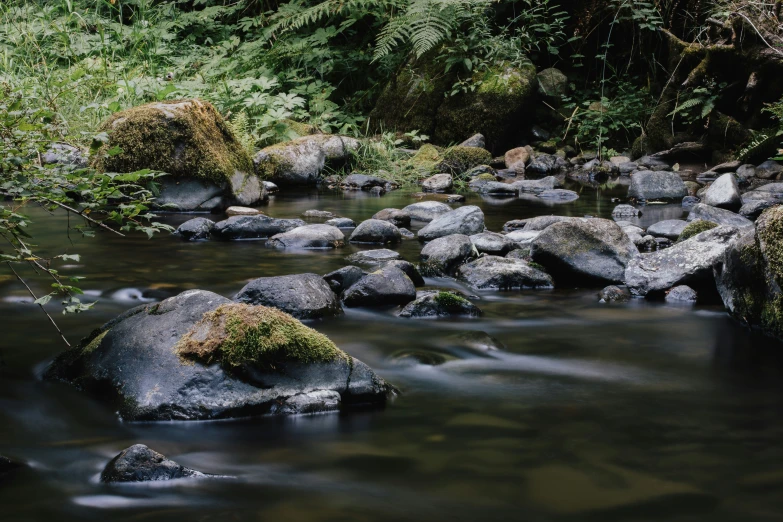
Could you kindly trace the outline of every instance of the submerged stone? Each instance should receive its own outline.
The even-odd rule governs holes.
[[[106,483],[117,483],[140,482],[163,481],[186,478],[204,478],[210,476],[201,472],[184,467],[142,444],[136,444],[122,451],[109,462],[101,474],[100,481]]]

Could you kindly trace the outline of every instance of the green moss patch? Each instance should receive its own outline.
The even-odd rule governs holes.
[[[678,238],[678,242],[684,241],[700,233],[717,227],[718,225],[716,223],[704,220],[696,220],[686,226],[683,230]]]
[[[147,104],[116,113],[103,123],[99,131],[108,133],[109,141],[97,152],[92,161],[92,166],[101,171],[120,172],[131,172],[143,169],[159,170],[175,176],[194,178],[220,183],[228,180],[237,171],[248,174],[253,172],[252,160],[229,126],[213,106],[207,102],[195,100],[166,101]],[[122,151],[110,157],[106,151],[116,147]]]
[[[769,270],[775,281],[779,286],[783,286],[783,206],[775,206],[764,211],[758,222],[757,233],[759,239],[764,246],[764,256]]]
[[[466,299],[451,292],[439,292],[434,298],[437,303],[448,310],[460,309],[466,306],[471,306],[472,303]]]
[[[455,175],[459,175],[464,173],[475,167],[488,164],[492,161],[492,154],[487,150],[479,147],[455,146],[445,150],[442,155],[442,160],[438,166],[438,170],[442,172],[447,172]]]
[[[350,362],[349,356],[339,349],[324,335],[306,326],[288,314],[273,308],[240,304],[224,304],[215,310],[207,313],[173,348],[180,357],[212,362],[217,361],[228,367],[250,365],[263,369],[273,370],[287,362],[310,363],[322,363],[343,359]]]

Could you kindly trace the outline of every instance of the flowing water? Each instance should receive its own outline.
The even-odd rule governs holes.
[[[565,520],[770,521],[783,519],[783,367],[770,341],[752,336],[731,321],[720,306],[683,307],[637,300],[625,305],[600,305],[594,289],[479,293],[474,300],[485,314],[476,320],[412,320],[395,318],[394,310],[347,309],[343,317],[311,323],[402,391],[384,410],[283,418],[268,417],[218,422],[123,423],[106,405],[63,384],[40,381],[45,364],[63,348],[47,321],[16,281],[3,275],[0,292],[0,453],[26,461],[31,467],[0,483],[0,520],[194,520],[375,521],[492,520],[556,521]],[[52,253],[79,252],[82,262],[59,267],[64,274],[86,276],[87,300],[98,300],[93,312],[56,318],[72,342],[139,301],[161,299],[193,287],[231,296],[251,278],[307,272],[326,273],[345,265],[344,257],[364,247],[293,253],[266,249],[262,241],[183,243],[174,237],[122,238],[99,232],[96,239],[67,238],[65,216],[32,209],[35,239]],[[133,443],[144,443],[186,466],[235,478],[118,486],[101,485],[96,477],[109,459]],[[374,198],[362,193],[319,192],[315,190],[275,196],[265,211],[276,217],[296,217],[312,207],[361,221],[384,207],[401,207],[413,201],[405,190]],[[484,208],[488,229],[498,231],[506,220],[549,214],[609,216],[624,187],[582,188],[580,200],[551,207],[525,199],[484,200],[474,195],[467,200]],[[683,215],[677,205],[645,208],[642,225]],[[413,239],[399,247],[404,258],[416,263],[421,245]],[[465,339],[493,339],[502,350],[486,352]],[[427,279],[429,285],[462,288],[450,279]],[[32,278],[34,291],[46,294],[45,281]],[[164,219],[175,226],[191,216],[170,215]],[[444,363],[437,365],[418,364],[412,355]]]

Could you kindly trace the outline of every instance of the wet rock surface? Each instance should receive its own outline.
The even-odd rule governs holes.
[[[438,216],[418,232],[417,236],[421,239],[427,241],[454,234],[473,235],[484,231],[484,215],[480,208],[476,206],[464,206],[457,209]]]
[[[286,232],[274,235],[267,242],[267,246],[271,248],[282,249],[329,249],[343,246],[345,237],[342,231],[336,227],[324,224],[315,224],[296,227]]]
[[[386,266],[364,276],[344,292],[343,299],[344,305],[348,307],[358,307],[396,305],[404,305],[416,298],[415,285],[403,271],[393,266]]]
[[[205,478],[209,476],[201,472],[184,467],[142,444],[136,444],[122,451],[107,464],[100,477],[101,482],[110,483],[149,482],[189,478]]]
[[[273,236],[293,229],[305,225],[305,222],[299,219],[277,219],[262,215],[254,216],[234,216],[222,221],[216,223],[212,229],[212,234],[216,239],[225,240],[254,239],[266,239]]]
[[[481,290],[511,290],[520,289],[551,288],[555,285],[551,277],[545,272],[533,267],[523,260],[493,256],[484,256],[462,265],[456,270],[456,277],[473,288]]]
[[[457,267],[478,255],[470,238],[463,234],[454,234],[447,236],[438,238],[428,243],[423,247],[420,255],[421,261],[421,269],[427,275],[447,275],[452,274]]]
[[[315,274],[299,274],[294,275],[258,278],[249,283],[233,298],[236,301],[252,305],[260,305],[277,308],[299,319],[315,319],[340,314],[342,310],[339,301],[327,282],[322,277]]]
[[[426,293],[406,305],[399,313],[399,317],[418,319],[423,318],[452,317],[458,316],[467,317],[477,317],[481,315],[481,310],[475,305],[468,300],[454,293],[442,291],[444,292],[436,292]]]

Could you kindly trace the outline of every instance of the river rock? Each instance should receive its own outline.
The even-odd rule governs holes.
[[[306,219],[324,219],[324,220],[336,218],[335,214],[329,211],[320,210],[316,209],[310,209],[302,213],[302,217]]]
[[[278,219],[263,215],[257,215],[255,216],[234,216],[222,221],[216,223],[212,230],[212,234],[216,239],[227,240],[250,239],[265,239],[277,234],[289,231],[306,224],[301,219]]]
[[[688,195],[687,188],[681,178],[677,173],[664,171],[654,171],[646,170],[634,173],[631,177],[631,183],[629,188],[628,197],[634,199],[642,201],[661,200],[679,200]]]
[[[379,177],[356,173],[348,175],[341,183],[341,188],[348,190],[361,190],[368,191],[374,188],[381,188],[385,189],[388,181]]]
[[[191,219],[183,223],[176,229],[175,234],[187,241],[198,241],[208,239],[215,225],[214,221],[202,217]]]
[[[551,201],[560,202],[571,202],[577,200],[580,196],[574,191],[562,189],[553,189],[551,190],[546,190],[542,192],[537,194],[537,197],[547,200]]]
[[[477,253],[470,238],[462,234],[454,234],[438,238],[426,244],[421,252],[421,270],[427,275],[450,275],[460,265],[477,256]]]
[[[742,216],[728,210],[722,209],[699,203],[692,208],[687,218],[689,222],[697,220],[711,221],[719,225],[738,227],[746,227],[753,226],[753,222]]]
[[[214,419],[274,413],[312,413],[360,404],[382,405],[391,389],[365,365],[341,351],[323,335],[307,327],[291,316],[273,308],[235,303],[209,291],[190,290],[156,304],[147,304],[130,310],[96,330],[77,347],[66,351],[57,357],[46,373],[45,378],[68,382],[118,406],[120,416],[127,421]],[[313,392],[327,392],[334,400],[326,403]]]
[[[751,200],[743,204],[739,211],[740,215],[750,220],[755,221],[761,214],[765,210],[780,204],[780,202],[773,200],[763,200]]]
[[[666,294],[665,301],[676,303],[679,302],[696,302],[698,297],[696,291],[686,285],[679,285],[669,290]]]
[[[343,246],[345,237],[343,233],[338,228],[324,224],[314,224],[301,226],[280,234],[273,235],[267,242],[265,246],[278,249],[329,249]]]
[[[349,307],[395,305],[404,305],[416,298],[415,285],[407,275],[397,267],[387,266],[366,275],[344,292],[343,297],[344,304]]]
[[[684,229],[688,224],[688,222],[683,220],[664,220],[651,225],[647,230],[647,234],[657,237],[664,237],[676,241]]]
[[[622,302],[628,302],[631,298],[631,294],[626,288],[622,288],[614,285],[610,285],[602,289],[599,295],[599,303]]]
[[[418,238],[427,241],[453,234],[459,234],[470,235],[479,233],[484,231],[484,215],[480,208],[476,206],[468,205],[459,208],[438,217],[433,220],[418,232]]]
[[[262,181],[262,186],[264,187],[268,194],[272,194],[276,193],[280,190],[279,189],[278,185],[272,182],[268,181]]]
[[[468,147],[485,148],[486,142],[484,135],[477,133],[472,136],[466,140],[459,144],[459,146],[464,147]]]
[[[512,250],[519,248],[519,245],[512,239],[501,234],[490,232],[484,232],[480,234],[471,235],[470,240],[478,252],[493,255],[504,256]]]
[[[387,221],[397,227],[405,227],[410,226],[411,220],[411,216],[408,211],[392,208],[388,208],[380,211],[373,215],[371,219]]]
[[[136,444],[122,451],[107,464],[100,476],[101,483],[118,483],[164,481],[185,478],[204,478],[209,476],[201,472],[184,467],[142,444]]]
[[[736,211],[741,207],[742,203],[739,186],[733,173],[726,173],[715,180],[707,189],[701,200],[704,204],[729,210]]]
[[[92,157],[91,165],[99,171],[125,173],[148,169],[165,172],[170,174],[160,179],[160,192],[153,203],[157,207],[182,211],[208,211],[221,209],[234,204],[248,206],[267,198],[266,191],[254,170],[253,163],[245,148],[219,113],[209,102],[195,99],[148,103],[113,113],[99,128],[97,132],[106,132],[109,138]],[[111,155],[104,152],[116,147],[121,152]]]
[[[626,283],[632,293],[640,296],[655,295],[675,286],[682,285],[690,286],[698,291],[704,289],[708,290],[714,284],[713,267],[720,260],[732,241],[738,234],[738,229],[734,227],[721,226],[700,233],[684,241],[679,242],[669,248],[649,253],[643,253],[631,260],[626,270],[625,277]]]
[[[776,179],[783,171],[783,167],[777,162],[773,160],[768,160],[757,166],[755,170],[755,176],[760,179]]]
[[[366,264],[370,265],[383,264],[389,261],[401,259],[400,253],[389,249],[375,249],[371,250],[361,251],[353,254],[347,257],[346,260],[353,263]]]
[[[700,198],[693,196],[687,196],[682,199],[681,205],[684,210],[689,210],[693,208],[697,204],[700,202]]]
[[[632,218],[640,216],[642,212],[634,206],[625,204],[622,204],[617,206],[613,209],[612,214],[613,218]]]
[[[276,144],[263,149],[256,154],[253,160],[258,175],[263,179],[269,180],[279,185],[313,185],[317,183],[325,166],[329,163],[337,163],[346,161],[352,152],[358,149],[359,141],[353,138],[326,134],[317,134],[300,137],[290,141]]]
[[[531,244],[531,254],[533,261],[544,266],[557,282],[574,283],[579,285],[623,282],[625,269],[631,259],[638,255],[638,249],[618,225],[614,221],[603,219],[586,219],[582,218],[553,224],[545,229]]]
[[[364,276],[365,272],[360,268],[355,266],[349,265],[324,275],[323,278],[335,294],[340,295],[343,291],[351,286]]]
[[[409,277],[416,287],[424,286],[425,282],[421,274],[414,264],[401,259],[397,259],[384,262],[383,266],[395,267],[401,270]]]
[[[541,176],[558,173],[561,169],[567,167],[567,162],[558,156],[549,154],[538,154],[526,167],[525,172]]]
[[[389,222],[376,219],[369,219],[359,224],[352,233],[349,239],[350,243],[381,244],[395,244],[401,241],[401,235],[397,227]]]
[[[342,229],[356,228],[356,223],[352,219],[348,218],[340,217],[327,220],[324,224],[336,227]]]
[[[316,319],[340,314],[342,310],[339,301],[327,282],[320,275],[309,273],[292,275],[259,278],[250,282],[233,298],[236,301],[252,305],[260,305],[277,308],[299,319]]]
[[[483,290],[493,289],[500,290],[507,290],[531,288],[552,288],[554,283],[551,277],[546,273],[530,266],[527,262],[519,259],[507,258],[496,256],[483,256],[475,260],[462,265],[456,270],[456,277],[473,288]]]
[[[517,147],[506,152],[504,156],[504,161],[506,168],[515,171],[517,175],[524,175],[526,167],[531,158],[531,150],[527,147]]]
[[[80,148],[66,143],[56,142],[51,144],[47,150],[41,154],[41,163],[44,165],[56,165],[69,166],[80,169],[88,166],[87,154]]]
[[[415,234],[408,229],[403,227],[399,227],[398,229],[399,229],[402,239],[415,239]]]
[[[715,267],[715,276],[717,287],[725,306],[736,319],[779,340],[783,340],[783,291],[783,256],[780,251],[783,240],[783,207],[777,206],[764,211],[756,222],[755,229],[745,229],[740,237],[728,248],[720,262]]]
[[[518,230],[507,233],[505,237],[515,243],[519,246],[529,245],[534,239],[540,235],[541,231],[539,230],[533,230],[529,231],[525,230]]]
[[[448,317],[460,316],[465,317],[479,317],[482,311],[475,305],[468,300],[454,293],[444,291],[428,293],[407,304],[399,313],[399,317],[410,318],[425,318]]]
[[[422,201],[404,207],[402,210],[408,213],[413,220],[425,222],[430,222],[436,218],[453,210],[450,206],[440,202],[434,201]]]
[[[481,194],[496,196],[505,196],[512,197],[518,195],[518,189],[512,184],[488,180],[478,179],[469,183],[469,189],[474,192]]]
[[[436,174],[428,178],[422,182],[422,187],[424,191],[435,192],[445,192],[451,189],[453,185],[452,175],[443,173],[441,174]]]
[[[250,216],[264,214],[260,209],[240,206],[230,206],[225,210],[225,214],[230,217],[233,216]]]
[[[558,69],[554,68],[548,68],[540,71],[537,76],[538,82],[538,90],[539,94],[545,97],[556,99],[558,102],[568,91],[568,79],[565,74]]]
[[[520,193],[539,194],[545,191],[554,189],[560,184],[556,177],[552,176],[548,176],[537,180],[521,180],[511,183],[510,185],[517,189]]]

